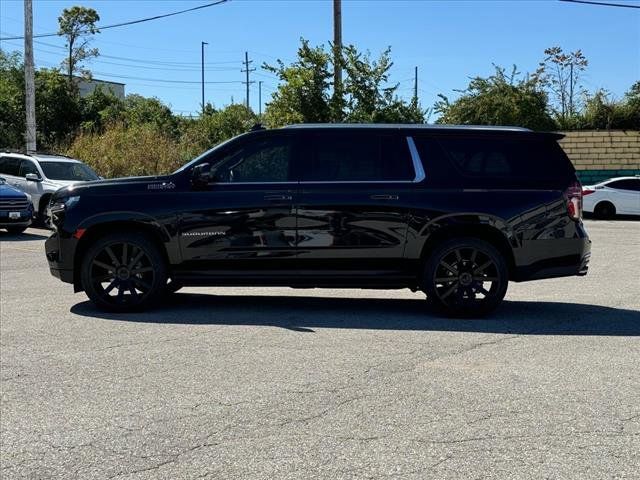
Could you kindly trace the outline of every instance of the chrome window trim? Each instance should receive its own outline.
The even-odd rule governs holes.
[[[285,182],[223,182],[213,183],[213,185],[274,185],[278,184],[283,185],[289,185],[296,184],[300,185],[319,184],[409,184],[422,182],[426,177],[422,162],[414,141],[411,136],[407,136],[406,139],[410,153],[415,176],[413,180],[355,180],[351,181],[347,180],[339,181],[305,181],[293,182],[289,181]]]
[[[423,165],[418,151],[412,136],[407,136],[406,138],[409,148],[411,155],[416,176],[413,181],[413,183],[419,183],[423,181],[426,177]]]

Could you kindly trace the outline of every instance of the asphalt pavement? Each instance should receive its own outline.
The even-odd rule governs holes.
[[[183,290],[159,309],[139,314],[106,314],[95,309],[84,297],[50,275],[42,248],[47,231],[31,229],[19,237],[0,232],[0,479],[68,478],[167,479],[344,479],[359,478],[446,479],[452,478],[567,479],[640,478],[640,221],[586,221],[593,244],[589,275],[511,285],[504,305],[490,320],[453,320],[436,317],[419,292],[363,290],[297,290],[285,288],[196,288]]]

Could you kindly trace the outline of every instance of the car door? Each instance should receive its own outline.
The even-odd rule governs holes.
[[[294,206],[297,184],[292,178],[292,169],[296,146],[290,135],[261,132],[232,143],[205,160],[211,164],[210,183],[203,187],[193,187],[183,200],[186,207],[180,215],[180,244],[185,269],[193,272],[206,271],[210,274],[245,275],[247,271],[267,273],[271,271],[288,270],[295,268],[295,253],[296,223]]]
[[[321,129],[307,134],[304,142],[306,148],[298,166],[301,183],[298,205],[298,263],[301,271],[312,271],[318,274],[369,275],[374,271],[389,273],[403,270],[402,262],[406,239],[410,194],[416,175],[406,139],[398,134],[381,129],[347,129],[342,130],[334,129]]]
[[[610,189],[610,197],[614,199],[618,214],[629,214],[640,215],[640,178],[637,179],[624,179],[615,181],[606,185]]]
[[[38,208],[40,198],[43,192],[43,187],[41,182],[28,180],[26,178],[26,174],[36,174],[40,179],[42,176],[36,165],[32,160],[25,159],[21,161],[19,171],[20,182],[22,186],[20,188],[32,196],[32,201],[35,208]]]

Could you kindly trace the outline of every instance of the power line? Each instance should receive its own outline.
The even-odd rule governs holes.
[[[102,30],[137,24],[168,17],[173,16],[222,4],[227,2],[229,0],[219,0],[217,1],[183,10],[141,19],[134,20],[103,26],[98,26],[98,30]],[[60,35],[57,33],[48,33],[46,34],[41,34],[33,35],[34,38],[50,37]],[[0,38],[0,40],[19,40],[24,38],[24,36],[15,36],[13,37],[8,37]],[[89,30],[79,31],[80,34],[89,33]]]
[[[102,54],[93,61],[101,61],[101,58],[105,58],[129,62],[132,62],[157,66],[161,66],[178,67],[187,70],[191,67],[195,70],[200,71],[200,62],[177,62],[165,60],[148,60]],[[236,65],[242,62],[234,61],[214,61],[206,63],[216,65]],[[67,51],[66,48],[53,44],[40,41],[34,41],[36,44]],[[37,48],[39,52],[54,54],[58,54],[58,52],[54,52],[40,48]],[[10,42],[6,42],[10,45],[20,47],[20,45]],[[236,70],[234,68],[229,67],[224,69],[229,71]],[[222,67],[215,67],[216,70],[222,71]]]
[[[112,74],[104,72],[93,71],[92,73],[99,76],[108,77],[127,79],[146,81],[159,82],[181,84],[199,84],[202,82],[198,81],[174,80],[161,79],[155,78],[148,78],[132,76]],[[207,81],[206,84],[241,84],[246,82],[238,81]]]
[[[574,3],[591,5],[615,7],[630,8],[640,9],[640,5],[622,4],[615,3],[603,2],[584,0],[560,0],[558,1],[569,3]]]

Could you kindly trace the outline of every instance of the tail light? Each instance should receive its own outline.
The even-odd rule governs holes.
[[[567,199],[567,212],[570,218],[574,220],[578,220],[582,218],[582,198],[583,194],[582,187],[579,181],[577,179],[565,190],[565,194]]]
[[[582,195],[583,197],[589,195],[596,192],[595,191],[595,190],[587,188],[586,188],[582,190]]]

